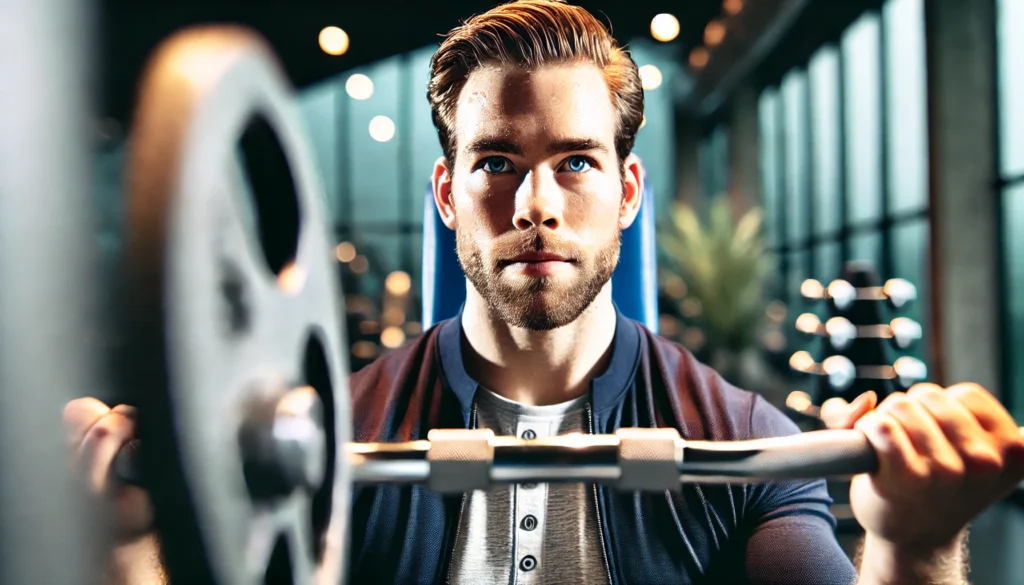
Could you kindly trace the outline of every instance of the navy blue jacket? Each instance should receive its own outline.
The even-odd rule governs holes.
[[[633,493],[601,485],[594,487],[605,561],[613,584],[679,584],[849,585],[857,580],[854,568],[835,540],[831,501],[823,481],[748,485],[684,485],[680,493]],[[799,429],[787,418],[758,395],[732,387],[680,346],[658,336],[619,313],[608,369],[591,383],[589,412],[592,433],[612,433],[619,427],[675,427],[686,440],[738,440],[795,434]],[[459,317],[438,324],[406,346],[374,362],[351,376],[355,441],[400,441],[424,439],[431,428],[471,428],[477,384],[467,373],[462,360],[463,336]],[[409,584],[446,583],[463,501],[461,495],[445,496],[418,486],[367,486],[354,490],[351,517],[350,584]]]

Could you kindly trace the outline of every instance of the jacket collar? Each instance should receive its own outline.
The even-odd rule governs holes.
[[[607,369],[591,382],[591,397],[593,409],[600,412],[616,405],[633,381],[639,363],[641,340],[639,325],[622,314],[616,306],[616,324],[611,357]],[[463,354],[465,339],[462,326],[462,308],[457,315],[440,325],[438,333],[438,351],[444,379],[457,398],[463,413],[467,426],[474,398],[479,385],[466,371]]]

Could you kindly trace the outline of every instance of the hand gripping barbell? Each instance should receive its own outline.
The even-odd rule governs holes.
[[[533,440],[494,436],[489,430],[434,429],[423,442],[353,444],[341,302],[319,180],[295,110],[295,103],[268,46],[253,32],[236,27],[202,27],[179,32],[159,47],[143,75],[129,146],[129,212],[125,269],[128,293],[123,330],[130,353],[122,390],[139,406],[139,449],[119,454],[115,470],[150,491],[166,565],[174,582],[237,584],[260,583],[282,542],[288,549],[293,584],[344,582],[351,486],[358,483],[420,484],[441,492],[460,492],[516,482],[607,482],[626,490],[678,490],[683,482],[740,482],[844,476],[874,471],[878,461],[864,436],[854,431],[826,431],[781,438],[717,443],[684,440],[673,429],[622,429],[613,435],[571,435]],[[267,193],[254,183],[253,206],[248,205],[237,146],[254,126],[276,137],[292,186]]]

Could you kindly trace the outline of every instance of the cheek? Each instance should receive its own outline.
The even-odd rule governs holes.
[[[618,229],[621,200],[621,196],[617,195],[606,197],[587,197],[585,201],[581,201],[576,205],[569,206],[567,221],[572,225],[573,229],[582,235],[592,235],[599,240],[613,230]]]
[[[455,199],[456,207],[456,215],[460,227],[467,226],[472,226],[474,230],[497,235],[510,229],[514,212],[514,196],[503,196],[493,185],[488,189],[481,185],[474,186],[471,182]]]

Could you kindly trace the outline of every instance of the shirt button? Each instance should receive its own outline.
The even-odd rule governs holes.
[[[532,555],[528,555],[520,560],[519,566],[521,570],[529,572],[535,569],[537,565],[536,559]]]
[[[521,528],[527,531],[533,531],[537,526],[537,518],[532,515],[526,515],[521,522]]]
[[[537,487],[537,483],[525,483],[520,486],[524,489],[533,489]]]
[[[522,432],[521,436],[522,438],[527,440],[531,440],[535,439],[537,435],[536,435],[535,431],[531,429],[528,429]]]

